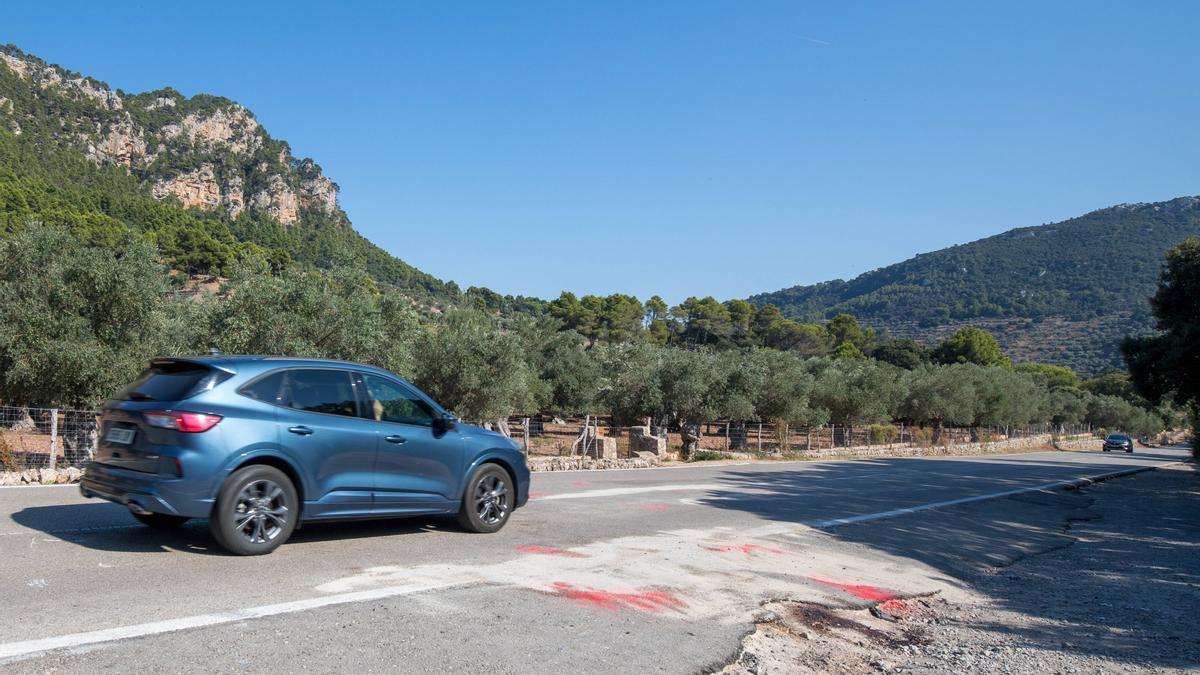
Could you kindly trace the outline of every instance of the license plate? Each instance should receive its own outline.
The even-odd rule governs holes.
[[[105,441],[120,444],[128,444],[132,443],[136,432],[132,429],[120,428],[111,428],[107,433],[105,437]]]

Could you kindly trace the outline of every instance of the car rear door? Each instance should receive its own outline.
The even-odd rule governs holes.
[[[441,512],[455,506],[455,494],[461,482],[464,457],[461,437],[455,432],[435,428],[434,420],[439,413],[417,393],[398,381],[361,372],[358,376],[367,414],[379,430],[377,441],[378,449],[375,466],[375,489],[374,510],[376,514],[396,513]]]
[[[93,458],[94,462],[128,470],[149,473],[171,473],[177,470],[172,458],[161,455],[161,447],[179,442],[176,433],[145,424],[144,413],[176,408],[196,394],[210,389],[231,374],[202,363],[182,359],[156,359],[133,383],[106,403],[101,414],[98,443]]]
[[[332,517],[367,515],[371,511],[378,424],[362,417],[356,383],[348,369],[314,367],[284,369],[277,419],[280,444],[309,477],[315,493],[304,495],[307,517]]]

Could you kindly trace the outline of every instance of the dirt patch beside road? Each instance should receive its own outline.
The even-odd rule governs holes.
[[[723,671],[730,673],[917,671],[921,672],[1194,672],[1200,665],[1200,516],[1200,476],[1193,465],[1166,467],[1079,490],[1021,500],[999,500],[967,509],[954,509],[891,521],[895,536],[889,539],[884,524],[845,528],[839,535],[898,554],[907,547],[911,556],[947,572],[947,581],[962,585],[965,598],[928,597],[878,605],[876,610],[827,608],[787,602],[767,604],[755,632],[746,638],[740,656]],[[956,549],[935,551],[920,544],[921,533],[932,539],[960,542]],[[943,538],[959,529],[964,534],[957,539]]]

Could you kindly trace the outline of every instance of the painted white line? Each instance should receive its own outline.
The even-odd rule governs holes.
[[[804,524],[817,529],[826,529],[844,525],[866,522],[906,515],[923,511],[1035,492],[1082,486],[1109,479],[1138,473],[1171,464],[1177,464],[1182,462],[1173,462],[1169,464],[1145,466],[1094,476],[1085,477],[1000,492],[929,503],[907,508],[835,519],[805,522]]]
[[[709,490],[729,490],[728,486],[723,486],[715,484],[684,484],[682,485],[668,485],[637,487],[614,488],[546,495],[530,499],[537,502],[552,500],[598,498],[658,492]]]
[[[5,489],[19,489],[42,488],[55,488],[72,487],[79,490],[79,483],[77,483],[34,484],[14,485],[0,486],[0,490]]]
[[[26,658],[57,649],[74,648],[133,638],[150,636],[183,630],[229,623],[270,616],[305,611],[333,605],[381,599],[464,585],[465,582],[439,582],[435,583],[413,583],[370,590],[344,593],[281,603],[126,626],[25,641],[0,644],[0,662]]]
[[[54,535],[65,534],[71,534],[129,529],[144,529],[145,525],[131,524],[129,525],[122,525],[102,526],[75,528],[47,530],[41,532],[44,534]],[[32,534],[36,536],[39,531],[31,529],[23,531],[0,532],[0,537],[27,535]]]

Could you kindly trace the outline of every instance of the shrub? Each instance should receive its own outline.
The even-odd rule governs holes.
[[[869,436],[871,445],[878,445],[889,444],[895,441],[899,435],[899,431],[896,426],[889,424],[872,424],[869,428]]]
[[[22,467],[16,456],[12,451],[7,441],[4,437],[0,436],[0,471],[15,472],[20,471]]]
[[[928,448],[932,446],[933,433],[932,430],[924,427],[920,427],[915,429],[912,435],[914,444],[920,447]]]
[[[727,456],[719,452],[707,450],[699,450],[691,453],[691,454],[687,461],[690,462],[707,461],[727,459]]]

